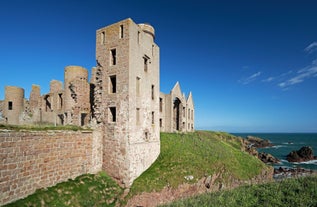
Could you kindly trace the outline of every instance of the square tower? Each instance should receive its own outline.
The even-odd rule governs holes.
[[[100,29],[96,33],[96,55],[97,65],[93,75],[95,86],[94,93],[95,97],[93,106],[95,119],[102,124],[104,133],[103,142],[103,169],[126,186],[130,186],[134,180],[154,162],[160,153],[159,101],[159,48],[154,42],[154,28],[148,24],[136,24],[130,18]]]

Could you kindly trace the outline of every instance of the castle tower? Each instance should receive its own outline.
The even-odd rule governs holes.
[[[12,86],[6,86],[5,89],[5,97],[3,113],[4,116],[7,124],[18,125],[20,121],[19,120],[22,113],[24,109],[24,89],[18,87]]]
[[[88,72],[85,68],[78,66],[66,66],[65,69],[64,79],[65,77],[64,86],[64,92],[65,90],[64,98],[65,124],[72,124],[80,126],[86,125],[89,121],[90,117],[89,118],[90,110],[90,86],[88,82]]]
[[[120,181],[124,186],[130,186],[135,178],[147,169],[156,159],[160,152],[159,104],[159,47],[155,44],[154,39],[155,35],[153,27],[148,24],[135,24],[130,18],[97,30],[96,37],[96,52],[97,68],[94,76],[98,82],[95,86],[95,94],[102,92],[102,101],[94,106],[98,111],[100,117],[105,117],[101,121],[104,127],[104,143],[103,168],[113,177]]]

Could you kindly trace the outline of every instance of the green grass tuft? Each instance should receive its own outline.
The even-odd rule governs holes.
[[[292,206],[301,207],[313,207],[317,206],[317,176],[311,177],[304,177],[297,179],[289,179],[279,182],[265,184],[240,187],[230,191],[222,191],[213,193],[209,193],[177,201],[167,205],[162,205],[165,207],[183,207],[187,206],[196,207],[216,207],[220,206],[229,207],[251,207],[255,206],[260,207],[266,207],[270,206],[279,207],[288,207]]]
[[[19,200],[10,204],[4,206],[7,207],[28,207],[30,206],[35,207],[39,206],[62,207],[75,207],[79,206],[84,207],[97,206],[95,207],[104,206],[113,206],[120,205],[121,201],[119,199],[123,193],[123,189],[118,186],[112,179],[103,172],[102,172],[97,175],[88,174],[82,175],[72,180],[71,179],[66,182],[60,183],[55,186],[44,189],[39,189],[33,194],[29,196],[24,199]]]

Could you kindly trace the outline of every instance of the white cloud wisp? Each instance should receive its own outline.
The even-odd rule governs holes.
[[[248,84],[256,80],[256,78],[262,74],[262,72],[258,72],[256,73],[255,73],[250,76],[246,78],[241,79],[238,81],[244,85]]]
[[[303,82],[307,79],[314,77],[317,77],[317,59],[315,60],[314,60],[310,66],[304,68],[297,71],[296,75],[289,79],[285,81],[278,84],[281,88],[286,88],[293,85]]]

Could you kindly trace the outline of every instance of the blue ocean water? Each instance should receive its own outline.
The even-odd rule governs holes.
[[[286,156],[293,150],[298,150],[304,146],[308,146],[312,147],[315,156],[317,156],[317,133],[233,133],[234,135],[239,136],[244,138],[249,135],[250,135],[270,140],[274,145],[273,147],[263,148],[257,150],[260,152],[264,152],[269,153],[282,161],[278,164],[274,164],[274,167],[282,167],[295,168],[299,167],[307,169],[317,170],[317,160],[305,162],[297,163],[290,163],[286,160]]]

